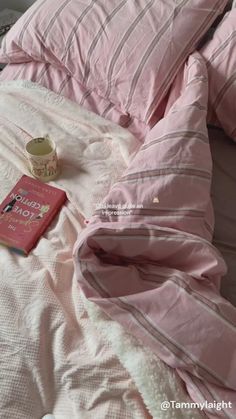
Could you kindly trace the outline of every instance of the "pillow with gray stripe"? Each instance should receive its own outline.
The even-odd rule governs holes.
[[[217,27],[213,37],[200,51],[206,61],[209,78],[209,102],[208,123],[222,127],[228,136],[232,138],[236,141],[236,10],[234,9],[226,14],[220,25]]]
[[[31,60],[46,62],[63,69],[91,91],[106,99],[123,113],[148,124],[158,113],[157,109],[160,105],[180,67],[218,15],[223,12],[228,0],[111,0],[107,1],[95,0],[42,0],[36,2],[21,18],[6,36],[0,55],[0,61],[18,63],[27,62]],[[106,109],[102,115],[106,117]]]

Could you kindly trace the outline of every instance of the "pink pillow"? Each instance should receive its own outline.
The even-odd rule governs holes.
[[[47,62],[64,69],[85,87],[107,100],[126,115],[137,118],[147,124],[158,116],[157,108],[166,94],[175,76],[189,54],[227,4],[227,0],[112,0],[104,2],[96,0],[42,0],[35,3],[16,24],[6,37],[0,56],[0,61],[18,63],[32,60]],[[106,117],[110,104],[102,116]]]
[[[206,61],[209,75],[209,107],[208,122],[214,125],[220,125],[228,135],[230,137],[236,140],[236,10],[232,9],[224,18],[221,23],[217,28],[212,38],[200,51]]]
[[[83,85],[78,82],[71,76],[67,74],[62,70],[55,67],[50,64],[31,61],[27,63],[11,64],[6,66],[2,72],[0,72],[0,81],[17,80],[28,80],[39,84],[79,104],[89,111],[102,115],[104,111],[108,107],[109,103],[108,101],[100,97],[94,92],[88,91]],[[145,137],[150,129],[147,125],[135,118],[129,118],[113,106],[110,106],[110,109],[105,118],[127,129],[141,142],[143,142]]]

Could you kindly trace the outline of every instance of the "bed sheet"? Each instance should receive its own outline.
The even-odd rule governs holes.
[[[46,131],[54,138],[57,145],[62,173],[61,177],[52,184],[67,190],[68,200],[38,244],[28,257],[22,257],[0,246],[0,345],[1,349],[0,360],[1,391],[0,400],[0,419],[41,419],[46,413],[54,413],[55,419],[102,418],[133,419],[150,418],[132,379],[114,354],[110,344],[97,332],[84,307],[74,274],[72,258],[72,249],[78,233],[84,226],[84,220],[90,213],[93,204],[109,185],[110,179],[124,168],[135,141],[133,137],[119,128],[97,120],[95,115],[88,115],[49,91],[40,90],[37,86],[0,84],[0,165],[1,181],[0,200],[4,198],[22,174],[30,175],[22,150],[26,141],[33,137],[43,135]]]
[[[123,127],[126,128],[142,142],[150,128],[144,123],[134,118],[130,122],[129,118],[108,101],[89,90],[77,81],[74,77],[60,69],[46,63],[31,61],[31,62],[20,64],[10,64],[6,66],[0,74],[0,81],[19,80],[28,80],[39,83],[41,85],[81,105],[86,109],[100,115],[106,112],[106,119]]]
[[[26,81],[0,82],[0,171],[1,181],[0,200],[4,198],[22,174],[30,174],[22,151],[26,140],[48,133],[56,141],[61,169],[61,175],[53,184],[66,190],[68,201],[27,258],[18,255],[1,246],[0,251],[0,341],[1,349],[0,360],[1,370],[0,419],[40,419],[47,413],[53,413],[56,419],[107,419],[186,419],[199,419],[203,416],[198,409],[189,407],[162,411],[161,404],[164,400],[176,400],[187,403],[191,401],[182,382],[173,371],[149,350],[139,343],[115,322],[105,317],[92,306],[86,306],[74,270],[72,252],[78,233],[84,229],[85,224],[110,188],[128,165],[139,145],[138,141],[127,131],[36,84]]]
[[[234,164],[236,156],[236,145],[231,141],[220,128],[209,127],[209,134],[214,166],[212,188],[212,196],[216,220],[215,221],[215,227],[214,244],[222,253],[226,261],[228,269],[227,273],[222,282],[222,292],[224,296],[236,306],[236,243],[235,239],[236,235],[236,201],[234,191],[236,183],[236,176]],[[75,102],[80,103],[84,91],[82,86],[73,78],[68,76],[62,71],[44,63],[31,62],[24,64],[12,64],[7,66],[0,74],[0,81],[15,80],[21,79],[30,80],[38,83],[59,94]],[[90,100],[87,104],[86,108],[98,114],[97,104]],[[135,136],[137,130],[141,128],[138,138],[142,138],[145,130],[142,131],[142,127],[138,126],[131,128]],[[169,98],[168,108],[176,98]],[[116,123],[118,118],[113,118]],[[229,203],[225,205],[226,200]]]
[[[82,94],[85,93],[82,86],[73,78],[63,71],[59,69],[55,68],[48,64],[36,62],[32,62],[21,64],[13,64],[7,65],[4,69],[0,74],[0,81],[17,80],[31,80],[32,82],[36,82],[49,89],[56,93],[61,94],[71,100],[75,102],[80,103]]]

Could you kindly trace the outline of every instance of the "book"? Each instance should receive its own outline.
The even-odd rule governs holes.
[[[4,200],[0,206],[0,243],[23,255],[27,255],[36,244],[67,199],[66,194],[63,190],[44,183],[36,179],[23,175]]]

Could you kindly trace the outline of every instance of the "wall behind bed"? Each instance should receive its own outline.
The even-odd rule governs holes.
[[[18,11],[23,12],[27,10],[36,0],[0,0],[0,10],[2,10],[5,8],[13,9]]]

